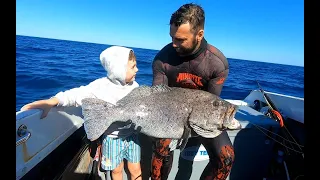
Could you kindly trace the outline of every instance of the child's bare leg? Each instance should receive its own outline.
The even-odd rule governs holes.
[[[124,162],[122,161],[116,168],[112,170],[111,175],[113,180],[122,180],[123,178],[123,173],[122,171],[124,166]]]
[[[141,162],[135,163],[128,162],[128,168],[130,172],[131,180],[142,180],[142,173],[140,163]]]

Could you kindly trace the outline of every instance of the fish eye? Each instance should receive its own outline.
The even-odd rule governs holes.
[[[214,101],[213,104],[215,106],[220,106],[221,105],[220,101]]]

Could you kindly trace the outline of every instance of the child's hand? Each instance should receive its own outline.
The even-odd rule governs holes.
[[[22,111],[32,109],[41,109],[43,111],[41,116],[40,118],[42,119],[46,117],[51,108],[57,105],[58,104],[58,100],[55,98],[50,98],[52,99],[42,100],[34,101],[34,102],[24,105],[21,109]]]

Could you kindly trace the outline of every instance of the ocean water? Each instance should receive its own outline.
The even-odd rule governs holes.
[[[16,112],[25,104],[37,100],[49,98],[59,92],[83,85],[85,85],[98,78],[106,76],[106,73],[100,63],[99,56],[102,51],[111,45],[80,42],[33,37],[23,36],[16,35]],[[256,79],[264,90],[300,97],[304,97],[304,67],[244,60],[228,58],[230,69],[229,75],[221,94],[221,98],[234,99],[242,99],[246,97],[251,90],[259,88],[256,82]],[[133,48],[137,57],[137,61],[139,70],[136,79],[139,84],[151,85],[152,81],[152,74],[151,65],[153,58],[158,51],[154,50],[138,48]]]

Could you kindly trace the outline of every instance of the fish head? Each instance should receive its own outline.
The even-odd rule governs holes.
[[[206,135],[207,137],[211,136],[214,137],[220,134],[222,130],[223,130],[231,126],[234,121],[234,117],[239,107],[222,99],[218,98],[213,100],[205,102],[200,103],[196,106],[193,107],[192,112],[190,115],[189,120],[189,124],[197,134],[202,135]]]
[[[229,127],[234,121],[234,118],[236,113],[238,109],[238,106],[227,101],[221,98],[218,98],[211,101],[211,103],[212,108],[211,109],[211,114],[209,118],[207,119],[206,119],[208,126],[212,128],[217,128],[215,127],[216,125],[218,129],[225,129]]]

